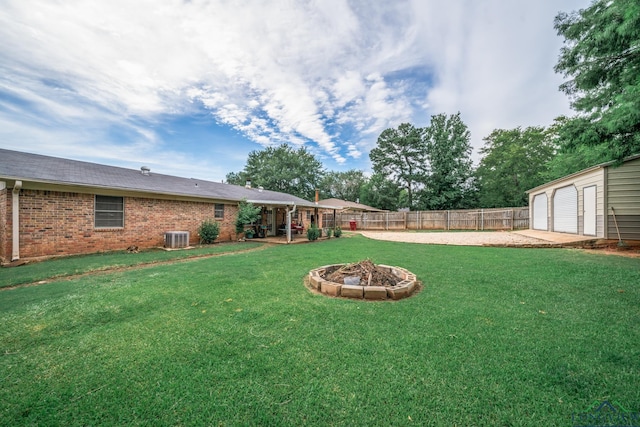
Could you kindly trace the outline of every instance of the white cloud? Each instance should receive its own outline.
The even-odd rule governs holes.
[[[115,165],[128,168],[137,169],[144,165],[148,166],[157,173],[211,180],[219,180],[231,171],[225,167],[229,163],[214,165],[210,164],[206,158],[201,158],[182,152],[177,146],[173,149],[158,149],[157,135],[147,129],[131,129],[132,136],[125,145],[109,141],[100,128],[88,123],[82,131],[58,129],[54,130],[31,126],[26,127],[18,122],[0,118],[0,127],[6,135],[12,135],[16,137],[3,140],[2,148],[67,158]],[[225,158],[231,160],[234,152],[230,151],[224,154]],[[241,159],[233,159],[240,161],[246,160],[246,152]],[[87,141],[100,141],[100,143],[87,144]]]
[[[553,28],[553,19],[560,10],[573,10],[585,5],[586,1],[547,1],[530,3],[489,0],[466,4],[464,8],[451,8],[447,16],[429,26],[425,26],[423,34],[424,48],[431,51],[430,57],[438,59],[434,65],[437,70],[437,79],[426,100],[429,110],[434,114],[443,112],[451,114],[461,110],[463,119],[472,132],[472,141],[476,149],[482,147],[482,140],[495,128],[513,128],[518,126],[549,125],[556,116],[569,113],[569,101],[557,89],[562,79],[553,72],[561,43]],[[414,5],[416,14],[426,21],[435,13],[433,9],[416,0]]]
[[[351,157],[356,159],[361,157],[362,153],[355,144],[351,144],[347,146],[348,150],[348,155]]]
[[[198,109],[206,108],[218,123],[229,126],[263,147],[286,142],[298,146],[307,145],[339,166],[358,158],[360,167],[367,168],[366,155],[382,130],[407,121],[426,126],[430,114],[462,112],[462,119],[469,125],[476,150],[493,128],[549,124],[555,116],[568,112],[568,100],[556,90],[561,79],[552,72],[560,44],[551,25],[558,10],[573,10],[588,4],[588,0],[544,0],[532,3],[495,0],[444,3],[434,0],[413,0],[387,2],[332,0],[297,2],[288,0],[272,1],[136,1],[114,0],[105,2],[30,0],[7,0],[0,13],[0,111],[13,130],[0,132],[0,136],[26,134],[35,145],[52,123],[63,122],[68,126],[62,131],[72,142],[92,136],[80,128],[89,123],[92,129],[121,126],[133,132],[132,150],[142,150],[139,141],[153,144],[153,149],[167,154],[166,158],[180,159],[178,147],[166,147],[161,136],[137,126],[137,120],[162,121],[162,116],[187,114]],[[186,164],[192,164],[197,155],[182,157]],[[73,138],[70,129],[74,123],[80,127]],[[29,125],[34,122],[42,128],[29,132]]]

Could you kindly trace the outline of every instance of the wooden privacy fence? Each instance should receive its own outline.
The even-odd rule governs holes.
[[[393,212],[382,212],[378,213],[366,212],[355,212],[336,213],[335,225],[333,219],[333,214],[325,213],[322,220],[323,227],[330,227],[339,226],[343,229],[348,230],[350,226],[350,222],[355,220],[357,229],[364,230],[504,230],[525,229],[529,228],[529,207],[519,207],[517,208],[483,209],[465,210],[427,211]]]

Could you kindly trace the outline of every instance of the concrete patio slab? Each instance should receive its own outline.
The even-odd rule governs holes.
[[[577,247],[589,245],[601,239],[591,236],[582,236],[564,233],[547,232],[535,230],[503,231],[439,231],[429,232],[409,231],[363,231],[359,233],[368,238],[379,240],[413,243],[472,246],[532,247],[561,247],[566,246]]]
[[[528,229],[526,230],[520,230],[512,232],[520,235],[537,239],[559,244],[566,244],[580,242],[599,240],[599,238],[595,236],[583,236],[575,234],[553,232],[537,230]]]

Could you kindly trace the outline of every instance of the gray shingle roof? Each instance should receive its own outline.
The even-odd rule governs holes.
[[[294,203],[299,206],[328,208],[286,193],[277,192],[189,178],[185,178],[151,172],[146,176],[139,170],[130,169],[15,151],[0,149],[0,180],[19,180],[53,184],[79,186],[98,189],[105,188],[156,194],[193,197],[221,201],[239,201],[244,199],[262,204],[287,205]]]

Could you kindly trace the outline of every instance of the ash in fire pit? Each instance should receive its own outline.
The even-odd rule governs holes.
[[[330,296],[378,300],[394,299],[395,300],[405,298],[411,295],[419,286],[415,275],[402,268],[383,265],[376,265],[368,259],[354,264],[343,264],[329,265],[311,270],[306,281],[310,287]]]

